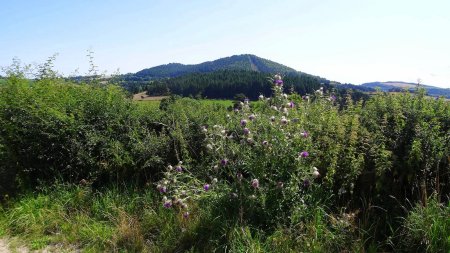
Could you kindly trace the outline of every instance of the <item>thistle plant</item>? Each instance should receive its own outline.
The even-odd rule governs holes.
[[[305,108],[311,103],[309,99],[297,99],[294,94],[289,95],[283,92],[283,81],[280,75],[275,75],[271,81],[274,96],[267,98],[263,96],[259,98],[261,105],[257,111],[252,108],[248,100],[240,104],[240,108],[227,116],[227,121],[224,125],[202,126],[200,130],[205,136],[204,146],[211,163],[207,165],[206,177],[201,178],[192,174],[180,164],[174,167],[169,166],[164,178],[158,185],[160,192],[167,198],[163,200],[163,205],[169,208],[213,194],[229,199],[237,212],[236,215],[241,222],[246,221],[254,212],[265,213],[264,217],[276,218],[282,220],[289,216],[290,209],[305,201],[312,190],[319,186],[323,173],[315,162],[317,152],[314,147],[310,133],[307,128]],[[174,205],[169,205],[169,200]]]

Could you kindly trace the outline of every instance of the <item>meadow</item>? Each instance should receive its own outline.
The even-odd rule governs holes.
[[[31,249],[38,250],[50,245],[87,252],[378,252],[449,252],[450,248],[450,104],[442,98],[429,100],[420,89],[415,94],[404,93],[395,95],[379,92],[366,101],[353,101],[350,96],[336,96],[333,90],[318,89],[314,94],[286,94],[281,76],[272,76],[272,97],[261,96],[258,101],[197,100],[172,96],[159,101],[133,101],[125,91],[118,86],[95,82],[78,83],[53,76],[40,76],[30,82],[20,70],[10,71],[0,89],[0,235],[21,240]]]

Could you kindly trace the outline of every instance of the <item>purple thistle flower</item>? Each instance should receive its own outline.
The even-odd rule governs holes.
[[[284,125],[288,123],[288,120],[283,116],[282,115],[281,121],[282,125],[283,123]]]
[[[189,212],[184,212],[183,214],[183,218],[187,219],[189,216]]]
[[[283,84],[283,80],[279,79],[275,80],[274,83],[278,86],[282,86]]]
[[[300,133],[300,136],[306,138],[307,138],[309,134],[308,133],[307,131],[302,131],[304,132]]]
[[[209,184],[205,184],[203,187],[204,190],[207,191],[210,189],[210,185]]]
[[[248,118],[253,121],[254,120],[256,116],[253,114],[251,114],[251,116],[250,114]]]
[[[162,193],[166,193],[167,191],[167,187],[166,186],[163,186],[159,187],[159,192]]]
[[[246,126],[247,124],[247,120],[243,119],[240,121],[241,126]]]
[[[228,159],[225,158],[221,160],[221,164],[222,166],[226,166],[228,163]]]
[[[244,135],[249,135],[250,131],[248,128],[244,128],[243,131]]]
[[[306,151],[303,151],[299,153],[299,156],[302,157],[308,157],[309,155],[310,154]]]
[[[262,145],[267,146],[268,145],[268,141],[264,140],[262,143]]]
[[[183,171],[183,167],[181,165],[177,165],[175,169],[177,172],[182,172]]]
[[[253,179],[251,183],[252,187],[257,188],[259,188],[259,183],[258,179]]]
[[[330,101],[335,101],[336,100],[336,96],[335,95],[331,95],[330,97]]]
[[[295,106],[294,102],[292,101],[288,103],[288,105],[290,108],[294,108]]]
[[[165,208],[170,208],[172,205],[172,201],[168,200],[169,201],[165,201],[163,205]]]

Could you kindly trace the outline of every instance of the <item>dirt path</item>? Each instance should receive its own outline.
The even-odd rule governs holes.
[[[9,248],[9,242],[4,238],[0,238],[0,253],[11,253],[11,250]],[[24,252],[22,251],[16,250],[19,252]]]
[[[12,251],[11,252],[9,245],[12,243],[6,238],[0,238],[0,253],[10,253],[14,252],[21,253],[26,253],[30,252],[26,247],[22,246],[14,246],[14,250]]]
[[[7,246],[7,244],[5,240],[4,239],[0,239],[0,253],[8,253],[10,252]]]

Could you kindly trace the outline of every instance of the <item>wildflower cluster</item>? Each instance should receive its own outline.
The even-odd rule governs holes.
[[[173,168],[169,167],[166,177],[158,187],[165,196],[172,196],[163,200],[163,205],[169,207],[182,205],[196,197],[205,196],[212,192],[231,199],[236,199],[241,211],[248,211],[256,205],[270,211],[271,208],[289,208],[293,201],[302,202],[305,196],[314,184],[320,182],[321,169],[315,167],[315,150],[305,120],[304,109],[310,100],[295,99],[295,95],[289,95],[283,92],[283,81],[280,75],[275,75],[272,81],[273,96],[267,99],[262,94],[259,98],[260,108],[256,111],[251,106],[247,99],[227,117],[227,123],[223,125],[202,126],[201,130],[205,137],[205,147],[211,160],[204,178],[190,178],[190,180],[180,180],[181,175],[187,175],[186,169],[180,164]],[[271,206],[263,206],[268,202],[272,203]],[[171,181],[174,185],[164,184]],[[168,180],[171,177],[175,179]]]
[[[162,200],[162,206],[167,209],[174,208],[179,210],[184,218],[188,218],[190,214],[189,211],[189,205],[200,197],[202,193],[201,181],[197,180],[182,162],[181,160],[176,166],[168,165],[163,179],[159,181],[156,187],[159,192],[163,195]],[[208,183],[203,186],[203,191],[208,191],[211,187]]]

